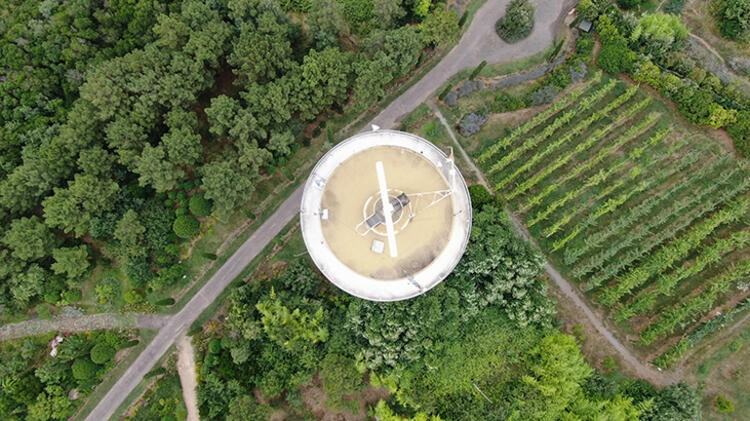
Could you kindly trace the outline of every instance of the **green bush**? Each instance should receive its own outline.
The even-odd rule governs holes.
[[[71,290],[67,290],[62,293],[62,298],[65,302],[70,303],[76,303],[82,300],[82,293],[80,289],[69,289]]]
[[[83,381],[92,379],[95,377],[99,367],[91,360],[88,358],[78,358],[73,362],[72,367],[72,373],[74,378],[80,381]]]
[[[491,204],[493,200],[492,196],[485,186],[480,184],[476,184],[468,187],[471,199],[472,205],[475,209],[480,210],[487,204]]]
[[[734,40],[744,42],[750,42],[750,5],[747,1],[735,0],[713,0],[712,5],[712,10],[718,21],[718,25],[721,33],[724,37]]]
[[[617,0],[617,2],[620,6],[621,7],[625,9],[633,9],[638,7],[644,3],[644,0]]]
[[[131,304],[135,304],[143,302],[144,298],[142,294],[138,291],[133,289],[129,289],[131,290],[126,291],[124,295],[124,299],[126,303]]]
[[[201,193],[192,196],[189,201],[189,209],[192,214],[198,217],[204,217],[210,215],[212,211],[213,205],[211,201],[205,198],[203,194]]]
[[[737,115],[736,121],[727,127],[727,131],[734,141],[734,146],[738,154],[746,158],[750,158],[750,111],[740,111]]]
[[[113,346],[105,342],[101,342],[96,345],[91,349],[90,353],[90,357],[93,362],[97,364],[104,364],[110,361],[114,357],[116,350]]]
[[[173,224],[173,230],[178,237],[186,239],[193,237],[199,230],[199,223],[196,218],[189,215],[181,215],[176,218]]]
[[[159,375],[165,374],[167,370],[163,367],[157,367],[144,375],[144,378],[149,379]]]
[[[534,26],[534,19],[535,7],[527,0],[511,0],[506,9],[506,14],[496,22],[496,31],[500,38],[509,43],[513,43],[525,38],[531,34]]]
[[[174,298],[169,297],[164,299],[163,299],[156,302],[155,305],[160,306],[168,306],[176,304]]]
[[[483,60],[472,72],[469,78],[471,80],[475,79],[480,73],[487,64],[487,60]]]
[[[723,396],[719,395],[716,399],[716,408],[719,413],[732,413],[735,409],[732,402],[728,399]]]
[[[489,107],[491,112],[496,113],[501,113],[505,112],[514,111],[526,107],[526,103],[523,98],[515,96],[509,93],[505,92],[500,92],[495,96],[494,100]]]

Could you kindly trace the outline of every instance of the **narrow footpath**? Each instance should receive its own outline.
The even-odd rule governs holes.
[[[176,340],[176,346],[178,354],[177,367],[178,372],[182,389],[183,399],[187,409],[187,421],[200,421],[197,394],[197,376],[194,352],[190,336],[182,335]]]

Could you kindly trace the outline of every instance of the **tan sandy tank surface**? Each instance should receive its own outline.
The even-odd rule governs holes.
[[[326,242],[336,256],[351,269],[376,279],[396,279],[424,268],[442,251],[449,237],[452,225],[451,217],[452,213],[451,199],[447,198],[430,205],[436,197],[432,192],[443,191],[449,187],[446,181],[433,164],[418,153],[399,147],[383,146],[370,148],[351,157],[342,163],[328,180],[321,201],[321,207],[328,210],[328,219],[321,222]],[[362,223],[381,202],[376,167],[378,161],[383,162],[390,197],[405,193],[411,200],[401,212],[394,216],[398,256],[394,258],[390,256],[385,228],[381,227],[368,231]],[[376,253],[371,250],[373,241],[384,242],[384,252]]]

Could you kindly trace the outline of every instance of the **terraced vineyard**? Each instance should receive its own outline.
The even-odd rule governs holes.
[[[718,146],[717,142],[677,121],[669,108],[635,86],[596,74],[591,80],[568,91],[552,105],[479,153],[477,160],[498,194],[524,219],[530,231],[555,264],[613,318],[627,333],[639,336],[638,344],[663,367],[677,362],[706,335],[724,325],[724,321],[748,309],[750,269],[750,232],[748,228],[750,204],[750,169]]]

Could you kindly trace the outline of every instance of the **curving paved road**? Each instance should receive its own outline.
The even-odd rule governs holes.
[[[371,122],[383,128],[394,128],[399,119],[427,100],[429,96],[445,83],[448,79],[463,69],[475,67],[485,60],[489,63],[507,62],[534,55],[548,48],[554,40],[556,22],[563,12],[565,1],[537,0],[533,2],[536,6],[534,30],[530,36],[514,44],[508,44],[499,39],[494,30],[495,23],[504,13],[509,0],[487,0],[474,16],[469,27],[464,33],[459,43],[429,72],[421,80],[406,91]]]
[[[563,2],[554,0],[537,0],[536,22],[534,31],[529,38],[512,45],[502,42],[494,32],[495,21],[502,16],[509,0],[489,0],[477,11],[470,26],[456,46],[444,57],[442,61],[418,82],[396,99],[371,122],[383,128],[394,128],[398,119],[426,100],[429,96],[458,71],[478,65],[483,59],[489,62],[511,61],[533,55],[545,49],[553,40],[556,21],[563,11]],[[181,311],[170,318],[166,324],[98,404],[85,420],[100,421],[109,419],[118,407],[179,336],[185,332],[192,323],[263,249],[298,213],[302,190],[300,186],[255,232],[227,261],[210,279],[202,289],[185,305]]]

